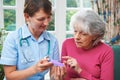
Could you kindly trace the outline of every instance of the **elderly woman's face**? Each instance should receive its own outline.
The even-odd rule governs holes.
[[[84,32],[77,28],[75,28],[74,31],[74,39],[77,47],[82,47],[80,48],[88,49],[92,47],[93,41],[95,39],[94,36],[92,36]]]

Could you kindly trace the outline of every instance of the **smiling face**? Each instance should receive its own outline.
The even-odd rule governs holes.
[[[40,34],[45,30],[46,30],[47,27],[51,19],[51,14],[46,14],[43,9],[41,9],[38,11],[31,17],[26,13],[25,12],[25,16],[28,26],[28,27],[32,34]]]
[[[77,47],[82,47],[80,48],[88,49],[94,47],[92,45],[95,38],[94,36],[90,35],[89,34],[84,32],[79,28],[75,27],[74,30],[74,39]]]

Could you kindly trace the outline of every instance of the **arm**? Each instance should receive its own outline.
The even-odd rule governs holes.
[[[18,55],[17,54],[18,48],[17,50],[16,44],[16,40],[15,42],[16,38],[15,38],[17,34],[16,34],[13,36],[14,33],[9,33],[8,36],[7,36],[5,41],[4,44],[2,51],[1,62],[0,63],[4,65],[4,69],[5,75],[8,80],[14,80],[18,79],[16,80],[24,79],[26,77],[31,75],[35,73],[33,69],[34,68],[30,68],[25,70],[18,71],[16,70],[17,60]],[[24,75],[25,72],[29,72],[25,74]]]
[[[18,71],[16,70],[16,66],[6,66],[5,64],[4,69],[5,75],[7,80],[22,80],[36,73],[36,72],[33,67],[31,67],[27,69]]]
[[[83,70],[79,73],[81,77],[91,80],[115,80],[113,79],[114,77],[114,70],[113,72],[114,68],[114,57],[112,49],[110,50],[109,50],[103,55],[102,56],[100,59],[102,60],[100,60],[101,66],[101,71],[100,78],[98,79],[93,76],[91,76],[93,75],[88,72],[84,70]]]
[[[103,60],[101,67],[101,78],[99,79],[106,80],[115,80],[113,79],[114,77],[114,55],[112,49],[109,51],[108,51]]]
[[[8,66],[4,65],[4,69],[5,75],[7,79],[8,80],[22,80],[27,78],[37,73],[38,72],[42,72],[47,69],[53,65],[50,61],[49,63],[47,59],[43,59],[41,60],[35,65],[23,70],[18,70],[20,71],[16,70],[16,66]]]

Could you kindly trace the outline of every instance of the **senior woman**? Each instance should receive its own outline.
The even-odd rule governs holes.
[[[113,75],[114,61],[114,57],[112,48],[106,44],[100,41],[103,37],[105,32],[105,24],[95,12],[91,10],[84,10],[82,9],[73,15],[71,19],[70,26],[73,27],[74,31],[74,38],[71,38],[67,39],[63,42],[62,49],[62,60],[65,64],[66,62],[66,68],[67,72],[66,76],[64,80],[113,80]]]

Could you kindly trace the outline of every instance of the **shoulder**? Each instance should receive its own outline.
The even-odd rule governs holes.
[[[20,35],[20,28],[14,31],[9,32],[5,39],[4,44],[4,46],[12,46],[13,48],[13,46],[16,47],[17,47],[18,43],[19,45]]]
[[[56,37],[51,33],[47,31],[45,31],[46,35],[51,39],[56,39]]]
[[[19,36],[20,32],[20,28],[14,31],[9,32],[6,38],[6,40],[11,40],[19,38],[20,34]]]
[[[64,43],[69,43],[74,42],[74,38],[68,38],[64,40]]]
[[[59,43],[58,42],[58,41],[56,37],[54,35],[47,31],[45,31],[45,37],[49,40],[51,40],[49,41],[54,43],[55,42]]]
[[[74,43],[74,38],[68,38],[63,41],[63,45],[73,45]]]
[[[111,51],[112,49],[112,47],[105,43],[101,42],[100,42],[98,46],[99,48],[100,46],[100,50],[101,48],[104,52],[106,50],[107,51]]]
[[[102,52],[100,54],[102,59],[105,59],[108,58],[106,59],[113,58],[114,54],[112,47],[107,44],[106,44],[102,42],[101,42],[99,46],[98,47],[99,52]]]

